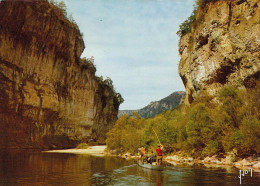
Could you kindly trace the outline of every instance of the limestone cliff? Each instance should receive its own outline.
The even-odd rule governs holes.
[[[193,22],[191,32],[182,36],[179,43],[179,51],[181,58],[179,65],[179,73],[182,79],[186,89],[185,104],[191,103],[201,90],[205,90],[211,95],[216,95],[219,89],[224,85],[233,85],[237,87],[244,88],[254,87],[256,81],[259,81],[260,75],[260,0],[216,0],[212,1],[204,0],[200,0],[195,22]]]
[[[0,119],[0,148],[17,147],[48,147],[52,146],[63,147],[70,147],[81,141],[83,141],[90,137],[103,140],[107,131],[113,126],[117,118],[119,103],[117,95],[110,86],[95,76],[96,69],[90,61],[79,58],[84,49],[84,44],[79,30],[77,26],[66,19],[61,11],[56,7],[46,1],[0,1],[0,8]]]

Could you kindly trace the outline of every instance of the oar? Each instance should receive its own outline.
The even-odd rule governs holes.
[[[154,132],[160,144],[162,143],[160,141],[157,134],[153,128],[152,129]]]

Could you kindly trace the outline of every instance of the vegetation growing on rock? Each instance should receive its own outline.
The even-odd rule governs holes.
[[[198,7],[195,3],[194,8],[191,14],[184,22],[180,24],[179,29],[176,34],[180,37],[181,37],[186,34],[191,32],[192,30],[192,25],[196,18],[196,16]]]

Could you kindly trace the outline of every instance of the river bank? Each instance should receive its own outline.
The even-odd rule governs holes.
[[[234,162],[233,157],[229,156],[227,156],[224,158],[217,158],[217,156],[207,157],[201,160],[202,159],[196,159],[192,157],[184,157],[177,155],[172,155],[170,156],[165,156],[165,161],[167,161],[169,163],[174,165],[179,164],[186,164],[190,165],[197,164],[202,164],[207,167],[211,168],[212,167],[224,167],[222,168],[229,167],[236,167],[236,168],[241,170],[250,169],[254,170],[256,172],[260,172],[260,157],[250,157],[242,159],[239,159],[235,161]]]
[[[15,153],[6,151],[1,153],[0,154],[0,160],[1,164],[0,169],[0,185],[122,185],[126,186],[139,185],[239,185],[238,171],[234,170],[228,171],[220,171],[212,169],[206,169],[203,167],[187,167],[170,166],[162,171],[154,171],[140,167],[133,160],[125,161],[124,159],[117,156],[104,155],[100,156],[93,155],[61,153],[43,153],[27,152]],[[248,175],[243,177],[242,184],[245,185],[259,185],[260,179],[260,173],[253,173],[253,177]]]
[[[87,154],[94,155],[92,154],[104,155],[106,152],[106,146],[104,145],[102,146],[91,146],[86,149],[75,149],[77,148],[72,149],[68,149],[56,150],[52,150],[44,151],[42,152],[49,153],[63,153],[80,154]]]
[[[180,152],[175,154],[169,155],[165,155],[164,157],[164,161],[170,164],[175,166],[178,165],[182,165],[193,166],[194,164],[198,164],[203,165],[208,168],[217,168],[219,167],[228,169],[229,168],[234,167],[241,170],[250,169],[251,169],[255,172],[260,172],[260,157],[250,157],[242,159],[238,159],[234,160],[235,158],[234,156],[230,155],[228,155],[224,158],[217,158],[217,156],[207,157],[203,159],[198,159],[191,157],[186,156],[182,156]],[[129,153],[127,153],[120,155],[120,156],[127,159],[128,158],[132,158],[136,159],[140,157],[141,156],[134,156]]]
[[[235,167],[238,169],[248,169],[252,168],[255,172],[260,172],[260,157],[250,157],[243,159],[235,159],[234,155],[230,154],[229,154],[224,158],[217,158],[217,156],[207,157],[203,159],[197,159],[192,157],[184,156],[180,153],[182,152],[177,152],[176,154],[168,155],[164,156],[164,160],[168,163],[176,166],[177,165],[189,165],[191,166],[195,164],[199,164],[204,165],[204,166],[209,168],[216,167],[228,168],[229,167]],[[115,155],[113,152],[110,152],[106,150],[107,146],[103,145],[104,146],[91,146],[86,149],[74,149],[54,150],[44,151],[42,152],[49,153],[66,153],[79,154],[100,155]],[[132,159],[137,159],[141,156],[136,155],[132,155],[129,153],[126,153],[117,155],[123,158],[127,159],[131,158]]]

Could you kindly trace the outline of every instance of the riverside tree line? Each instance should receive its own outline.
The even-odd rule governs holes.
[[[114,127],[107,134],[106,144],[110,150],[116,150],[120,153],[126,152],[135,153],[138,151],[138,147],[144,145],[147,149],[154,150],[158,141],[153,129],[156,131],[162,144],[164,145],[166,154],[180,151],[190,156],[197,157],[202,157],[216,155],[223,158],[227,153],[232,152],[238,157],[245,157],[260,154],[260,83],[258,83],[254,89],[244,90],[239,90],[233,87],[223,87],[220,91],[217,97],[212,97],[204,92],[200,93],[190,106],[181,105],[176,109],[167,111],[152,118],[147,119],[141,118],[136,112],[133,116],[123,115],[118,119]]]

